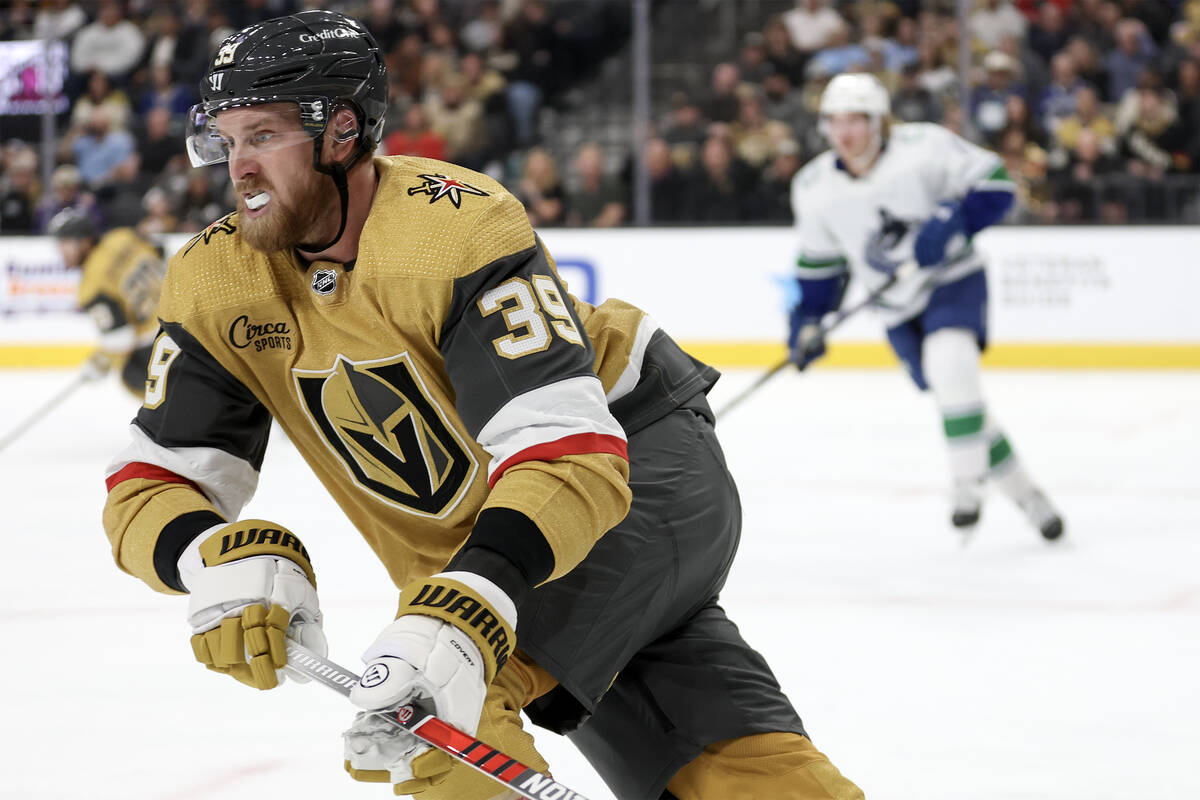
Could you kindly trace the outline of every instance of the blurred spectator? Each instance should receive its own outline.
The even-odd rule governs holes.
[[[771,157],[777,141],[788,138],[791,134],[784,124],[776,120],[768,120],[764,112],[762,100],[755,92],[748,92],[741,100],[737,119],[730,127],[733,145],[738,158],[756,169],[762,168]]]
[[[653,137],[646,142],[644,153],[650,184],[650,198],[653,222],[681,223],[691,219],[691,201],[690,182],[688,176],[675,161],[670,145],[663,138]]]
[[[189,93],[198,82],[206,67],[210,55],[205,30],[190,16],[184,16],[168,8],[160,8],[150,16],[146,26],[150,39],[147,49],[147,66],[152,70],[156,67],[163,66],[169,68],[174,79],[185,86]]]
[[[1087,84],[1077,74],[1074,59],[1068,52],[1056,53],[1051,61],[1051,80],[1048,86],[1042,90],[1037,107],[1040,122],[1045,130],[1053,130],[1058,121],[1073,114],[1077,90]]]
[[[152,175],[161,175],[173,161],[181,165],[184,159],[184,154],[180,144],[182,134],[177,132],[173,127],[170,113],[164,108],[156,108],[149,111],[144,117],[142,127],[136,132],[137,150],[141,158],[143,168]]]
[[[959,81],[956,71],[946,62],[941,50],[933,41],[927,40],[920,43],[917,50],[919,71],[918,84],[940,99],[951,96],[956,92]]]
[[[1083,128],[1078,131],[1064,160],[1050,171],[1049,178],[1055,208],[1045,215],[1048,221],[1069,222],[1098,219],[1102,205],[1115,191],[1102,185],[1103,180],[1117,173],[1119,169],[1119,162],[1103,146],[1100,138],[1093,129]]]
[[[431,93],[425,104],[431,130],[445,140],[446,159],[474,170],[482,167],[487,141],[483,104],[467,95],[467,85],[463,76],[452,72],[443,79],[440,92]]]
[[[1181,62],[1178,69],[1176,91],[1177,108],[1181,125],[1183,125],[1186,138],[1191,144],[1191,158],[1194,163],[1200,163],[1200,100],[1200,60],[1190,58]]]
[[[213,180],[220,180],[223,186],[225,176],[220,167],[206,169],[192,169],[187,174],[184,194],[178,202],[179,229],[190,232],[201,230],[228,210],[231,204],[223,202]]]
[[[669,118],[664,127],[664,137],[671,146],[688,145],[697,150],[707,135],[707,127],[700,108],[686,93],[678,92],[671,96],[671,110]]]
[[[143,197],[151,182],[150,177],[141,171],[141,160],[137,152],[133,152],[129,157],[114,167],[105,185],[96,192],[96,196],[106,228],[133,227],[142,219],[144,210],[142,203]]]
[[[1108,75],[1093,45],[1085,37],[1077,36],[1069,40],[1065,49],[1074,61],[1076,72],[1084,82],[1096,88],[1101,101],[1108,100],[1118,100],[1108,96]]]
[[[846,71],[857,69],[864,69],[870,66],[871,59],[868,50],[861,44],[852,40],[852,30],[848,23],[843,22],[829,33],[825,47],[812,56],[807,65],[806,69],[809,75],[816,73],[831,77]]]
[[[806,56],[799,51],[792,42],[788,30],[781,17],[772,18],[767,24],[763,32],[767,60],[775,73],[785,74],[793,85],[797,85],[803,81]]]
[[[79,170],[75,165],[65,164],[56,168],[52,175],[50,191],[45,193],[39,203],[35,215],[35,230],[39,233],[46,233],[51,219],[62,210],[69,208],[90,218],[98,228],[101,224],[102,218],[93,195],[85,190]]]
[[[707,223],[735,223],[747,219],[750,200],[748,173],[744,166],[736,162],[731,145],[727,137],[717,134],[709,137],[702,146],[700,167],[697,180],[693,190],[692,221]]]
[[[38,159],[33,147],[22,145],[5,147],[3,168],[0,172],[0,233],[7,234],[33,233],[35,225],[35,211],[39,189],[37,178]]]
[[[793,222],[791,203],[791,181],[801,165],[799,144],[794,139],[782,139],[775,144],[771,161],[763,172],[752,211],[752,219],[757,222]]]
[[[34,20],[34,34],[38,39],[50,38],[67,40],[87,22],[87,16],[79,4],[68,0],[43,0]]]
[[[169,196],[165,190],[160,187],[151,187],[146,193],[143,199],[144,215],[136,226],[138,233],[144,237],[149,238],[162,234],[172,232],[178,229],[178,221],[171,211],[171,205]]]
[[[405,111],[403,119],[403,127],[394,131],[385,138],[384,147],[385,152],[390,155],[405,155],[436,159],[444,159],[446,154],[446,143],[444,138],[431,129],[424,108],[418,104],[414,104]]]
[[[1024,89],[1019,85],[1015,74],[1016,64],[1012,57],[1000,51],[993,51],[985,57],[983,65],[986,72],[986,80],[984,84],[975,88],[971,96],[971,121],[984,137],[994,142],[1008,124],[1007,100],[1010,95],[1016,94],[1024,97]]]
[[[1091,134],[1096,144],[1104,154],[1112,155],[1115,151],[1116,143],[1116,129],[1112,120],[1102,113],[1096,90],[1092,86],[1085,85],[1076,90],[1075,103],[1075,110],[1072,115],[1062,119],[1054,130],[1055,151],[1051,155],[1056,160],[1065,163],[1065,155],[1055,155],[1056,151],[1068,152],[1074,150],[1080,137],[1085,131]]]
[[[740,108],[740,97],[738,91],[741,84],[741,76],[738,66],[730,62],[716,64],[712,71],[709,94],[702,106],[703,115],[710,121],[723,122],[731,122],[737,115]]]
[[[1022,130],[1015,128],[1006,131],[997,150],[1005,163],[1006,170],[1017,187],[1017,221],[1036,218],[1042,214],[1049,199],[1049,188],[1047,182],[1047,156],[1044,150],[1027,140]]]
[[[1115,48],[1109,51],[1104,58],[1104,64],[1108,74],[1108,97],[1113,100],[1120,98],[1127,91],[1136,85],[1138,74],[1146,67],[1152,65],[1157,52],[1157,48],[1141,22],[1131,18],[1125,18],[1119,21],[1115,29],[1116,39]]]
[[[496,50],[501,44],[503,37],[503,25],[499,0],[481,0],[477,15],[463,26],[459,34],[462,43],[470,52],[485,53]]]
[[[1025,98],[1018,94],[1010,94],[1006,99],[1005,109],[1006,115],[1005,134],[1008,130],[1017,129],[1023,133],[1027,141],[1044,149],[1048,144],[1048,136],[1045,128],[1040,125],[1038,118],[1033,115]]]
[[[987,49],[998,49],[1002,35],[1008,34],[1024,40],[1027,24],[1026,18],[1014,6],[1010,0],[983,0],[978,8],[969,15],[967,25],[969,34],[977,40],[981,46]]]
[[[512,149],[514,134],[505,93],[505,80],[497,71],[486,66],[481,56],[476,53],[467,53],[461,57],[459,64],[467,95],[480,104],[483,111],[486,148],[484,154],[484,167],[487,172],[489,162],[501,159]]]
[[[545,148],[536,147],[529,150],[525,155],[522,176],[515,193],[525,206],[531,224],[534,228],[560,226],[564,224],[566,217],[566,196],[554,158]]]
[[[765,43],[765,37],[757,31],[751,31],[744,36],[738,63],[740,75],[743,80],[760,85],[766,77],[774,71],[774,66],[768,61]]]
[[[796,0],[796,8],[783,13],[782,20],[796,49],[805,54],[810,54],[826,47],[834,33],[845,24],[841,16],[827,5],[826,0]]]
[[[145,43],[144,35],[138,26],[125,17],[121,3],[116,0],[100,0],[96,21],[79,30],[72,44],[70,60],[74,73],[84,74],[99,69],[117,84],[123,83],[141,59]]]
[[[137,109],[139,113],[145,115],[153,109],[164,109],[174,116],[182,120],[197,98],[192,91],[176,82],[171,66],[167,64],[154,64],[149,67],[149,85],[143,92],[138,102]]]
[[[1069,21],[1062,7],[1053,2],[1042,2],[1037,6],[1036,15],[1031,26],[1028,30],[1028,46],[1046,63],[1050,63],[1054,55],[1064,49],[1068,41],[1077,29],[1076,25]]]
[[[919,82],[921,65],[915,60],[901,69],[899,84],[892,98],[892,113],[895,118],[904,122],[938,122],[942,116],[942,106],[935,94]]]
[[[793,89],[789,78],[785,73],[777,72],[768,76],[764,82],[762,100],[764,112],[769,119],[781,121],[791,129],[791,135],[795,137],[797,131],[803,130],[816,124],[816,116],[805,106],[802,93]]]
[[[108,182],[117,166],[134,154],[134,139],[127,130],[113,128],[108,109],[104,106],[98,106],[91,113],[85,125],[83,134],[77,137],[72,144],[72,150],[82,178],[86,185],[94,190]]]
[[[575,189],[568,196],[567,224],[572,227],[612,227],[620,225],[626,218],[625,193],[607,173],[604,154],[599,145],[589,142],[581,146],[575,157],[574,166],[577,182]]]
[[[405,31],[396,8],[395,0],[369,0],[361,20],[375,37],[384,53],[391,52],[399,42]]]
[[[506,90],[518,145],[528,146],[536,140],[540,109],[547,96],[554,88],[555,79],[553,57],[558,41],[550,15],[543,0],[522,0],[518,15],[504,30],[504,47],[516,55],[516,63],[507,76],[508,83]]]
[[[101,108],[106,109],[112,128],[123,129],[128,127],[131,110],[129,100],[122,90],[113,88],[107,74],[100,70],[93,70],[88,76],[85,93],[75,102],[71,116],[71,127],[78,129],[86,128],[95,110]]]
[[[1119,132],[1119,148],[1126,161],[1126,169],[1131,174],[1147,180],[1160,180],[1166,173],[1188,171],[1191,167],[1184,127],[1180,124],[1176,110],[1168,92],[1147,87],[1137,90],[1138,113],[1131,126]]]
[[[33,35],[34,23],[33,3],[29,0],[12,0],[0,9],[0,41],[27,39]]]

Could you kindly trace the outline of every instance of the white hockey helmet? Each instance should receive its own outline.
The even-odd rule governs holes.
[[[823,116],[836,113],[862,113],[874,117],[883,117],[890,113],[890,98],[887,90],[875,76],[868,73],[842,73],[831,79],[822,93],[819,112]]]

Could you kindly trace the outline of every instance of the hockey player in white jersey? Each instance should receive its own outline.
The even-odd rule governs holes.
[[[981,387],[979,358],[987,342],[987,289],[983,261],[970,242],[975,233],[1003,218],[1014,200],[1014,187],[999,157],[932,123],[890,124],[888,92],[873,75],[844,73],[831,80],[821,98],[821,125],[833,148],[815,158],[793,178],[792,201],[799,241],[798,274],[800,297],[790,313],[789,357],[801,370],[826,352],[820,319],[838,307],[851,277],[870,290],[878,289],[912,260],[921,268],[904,272],[873,306],[887,329],[889,342],[919,388],[931,392],[943,419],[953,481],[952,524],[968,530],[978,522],[987,482],[1015,502],[1047,541],[1060,538],[1064,522],[1044,493],[1031,480],[985,402]]]

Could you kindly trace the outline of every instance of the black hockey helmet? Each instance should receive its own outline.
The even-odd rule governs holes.
[[[58,239],[86,238],[95,239],[99,233],[96,224],[88,215],[70,207],[66,207],[54,215],[48,223],[47,232]]]
[[[353,161],[370,150],[361,137],[378,144],[382,136],[388,91],[386,66],[375,38],[360,22],[334,11],[314,10],[268,20],[249,26],[227,38],[219,47],[199,87],[202,102],[193,107],[189,116],[187,148],[193,167],[227,161],[228,148],[213,126],[213,117],[221,111],[236,107],[283,102],[297,103],[304,131],[317,142],[314,164],[319,168],[320,140],[337,104],[349,104],[358,116],[361,142]]]

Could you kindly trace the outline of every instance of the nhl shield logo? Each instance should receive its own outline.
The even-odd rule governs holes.
[[[312,279],[311,286],[312,290],[318,295],[325,296],[332,294],[337,289],[338,276],[336,271],[328,269],[321,269],[314,272]]]
[[[407,353],[383,359],[356,363],[339,354],[330,370],[315,371],[294,369],[293,373],[299,396],[311,421],[357,485],[377,499],[421,516],[443,518],[459,504],[478,469],[478,464],[462,438],[427,391]]]

